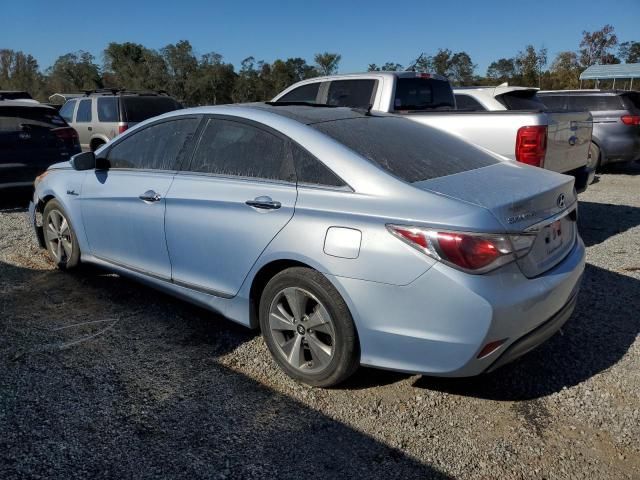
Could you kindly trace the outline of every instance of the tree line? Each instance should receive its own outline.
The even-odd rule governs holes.
[[[133,42],[109,43],[103,53],[103,61],[100,66],[92,54],[84,51],[71,52],[58,57],[52,66],[42,72],[35,58],[28,53],[0,48],[0,90],[27,90],[36,98],[44,100],[54,92],[69,93],[104,88],[125,88],[135,90],[165,90],[188,105],[217,104],[268,100],[288,86],[303,79],[336,73],[341,59],[341,54],[328,52],[315,54],[313,64],[300,57],[275,60],[271,63],[250,57],[244,58],[238,70],[220,54],[213,52],[198,56],[187,39],[155,50]],[[494,85],[505,82],[515,85],[535,86],[547,89],[578,88],[580,71],[593,64],[640,63],[640,42],[634,41],[619,42],[612,25],[605,25],[602,29],[592,32],[584,31],[577,50],[559,52],[548,67],[547,48],[528,45],[512,57],[498,59],[490,64],[484,76],[476,75],[476,67],[467,51],[455,52],[443,47],[431,55],[423,53],[405,66],[395,62],[388,62],[382,65],[369,64],[368,71],[428,71],[447,76],[455,85]]]

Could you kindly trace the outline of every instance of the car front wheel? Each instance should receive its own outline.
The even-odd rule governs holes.
[[[273,277],[266,286],[261,297],[259,310],[260,324],[265,341],[275,360],[288,375],[297,380],[314,386],[327,387],[334,386],[348,378],[359,366],[359,353],[357,336],[351,315],[346,304],[336,289],[323,274],[309,268],[295,267],[284,270]]]
[[[79,263],[80,255],[80,251],[75,233],[69,219],[68,215],[57,200],[51,200],[46,205],[43,212],[43,226],[45,242],[49,254],[57,267],[64,270],[76,267]]]

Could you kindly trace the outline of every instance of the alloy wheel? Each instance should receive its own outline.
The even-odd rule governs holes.
[[[295,287],[289,287],[280,291],[274,298],[270,306],[268,323],[271,334],[276,343],[278,351],[290,366],[304,373],[318,373],[328,367],[335,354],[335,330],[333,320],[324,305],[311,293],[301,288]]]
[[[62,213],[56,209],[52,209],[49,213],[44,231],[46,240],[50,251],[57,263],[67,263],[73,254],[73,249],[72,232],[68,221]]]

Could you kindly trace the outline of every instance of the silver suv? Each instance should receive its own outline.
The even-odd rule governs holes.
[[[179,102],[162,91],[155,92],[147,91],[132,91],[113,89],[103,89],[89,92],[84,96],[68,100],[60,110],[60,115],[77,131],[83,151],[93,151],[127,129],[144,120],[164,113],[183,108]]]
[[[589,111],[593,117],[593,128],[591,154],[594,164],[598,167],[615,162],[631,161],[640,159],[640,93],[633,91],[611,90],[567,90],[563,91],[540,91],[538,96],[550,111]]]

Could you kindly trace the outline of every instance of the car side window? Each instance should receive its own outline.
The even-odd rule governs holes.
[[[318,93],[320,86],[320,82],[316,82],[304,85],[303,85],[293,90],[282,97],[277,101],[282,102],[305,102],[316,103]]]
[[[118,98],[114,97],[99,97],[97,100],[97,104],[98,120],[101,122],[118,122]]]
[[[486,108],[481,105],[477,100],[470,96],[465,94],[455,94],[456,106],[457,110],[466,111],[486,111]]]
[[[297,144],[292,143],[291,146],[297,178],[298,184],[306,184],[323,186],[340,187],[347,185],[327,167],[323,163]]]
[[[371,79],[355,79],[353,80],[344,80],[332,81],[329,86],[327,103],[331,105],[353,107],[368,108],[373,102],[377,80]]]
[[[273,134],[248,124],[235,121],[213,118],[208,120],[199,141],[188,171],[210,174],[285,181],[290,182],[295,182],[295,171],[286,152],[284,140]]]
[[[73,119],[73,115],[76,103],[76,101],[74,100],[69,100],[62,106],[59,112],[60,116],[68,123],[71,123]]]
[[[86,99],[79,102],[78,108],[76,114],[76,123],[86,123],[91,122],[92,118],[91,111],[91,105],[92,99]]]
[[[192,145],[191,141],[197,129],[200,119],[195,117],[170,120],[155,124],[126,136],[112,147],[107,157],[112,168],[167,170],[178,170],[182,161]]]

